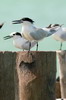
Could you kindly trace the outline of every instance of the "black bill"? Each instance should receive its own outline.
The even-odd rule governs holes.
[[[16,20],[12,21],[12,24],[21,24],[22,22],[21,18],[20,20]]]
[[[8,36],[10,35],[6,36],[5,35],[4,40],[6,40],[12,38],[14,36]]]

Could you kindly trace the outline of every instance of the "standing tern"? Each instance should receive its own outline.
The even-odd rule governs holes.
[[[50,28],[52,29],[56,27],[56,28],[60,26],[60,29],[52,35],[55,40],[60,41],[62,43],[60,44],[60,50],[62,50],[62,44],[63,42],[66,41],[66,28],[65,27],[62,27],[63,24],[62,25],[56,24],[53,25],[51,24]],[[58,26],[56,27],[56,26]]]
[[[33,25],[34,21],[31,19],[26,17],[19,20],[15,20],[13,22],[12,20],[13,24],[18,24],[22,23],[22,29],[21,33],[23,37],[29,41],[33,41],[34,40],[38,42],[39,41],[45,38],[46,37],[50,36],[51,35],[55,32],[58,31],[53,29],[52,31],[52,29],[42,28],[38,28]]]
[[[9,35],[4,37],[4,41],[5,40],[12,38],[13,38],[13,45],[17,48],[25,50],[29,50],[29,46],[30,42],[22,37],[22,35],[18,32],[13,32]],[[31,48],[35,46],[37,43],[36,41],[31,41]]]

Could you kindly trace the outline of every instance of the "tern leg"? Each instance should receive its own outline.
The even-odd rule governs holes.
[[[62,41],[60,45],[60,50],[62,50]]]
[[[28,53],[30,53],[31,43],[30,41],[29,43],[29,48]]]
[[[23,50],[24,52],[24,49]]]
[[[28,54],[30,54],[31,44],[31,42],[29,42],[29,47]]]
[[[36,50],[37,52],[38,50],[38,43],[37,41]]]
[[[29,42],[29,52],[31,47],[31,42]]]
[[[63,100],[62,98],[61,100]]]

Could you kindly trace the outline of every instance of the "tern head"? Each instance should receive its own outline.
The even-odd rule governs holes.
[[[62,27],[63,24],[59,25],[61,24],[51,24],[45,28],[51,29],[49,28],[57,28],[60,27],[58,28]]]
[[[51,24],[51,27],[62,27],[63,25],[64,24],[59,25],[61,24]]]
[[[13,32],[9,35],[4,37],[4,41],[5,40],[12,38],[16,38],[21,37],[23,36],[18,32]]]
[[[13,22],[13,24],[18,24],[25,23],[29,23],[33,24],[35,22],[33,20],[27,17],[25,17],[19,20],[15,20],[11,22]]]

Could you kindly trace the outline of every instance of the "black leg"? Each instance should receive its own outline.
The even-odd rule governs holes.
[[[31,42],[29,42],[29,52],[31,48]]]
[[[38,43],[37,41],[36,50],[37,52],[38,50]]]
[[[31,42],[29,42],[29,45],[28,56],[31,55],[32,57],[32,53],[30,52],[31,46]]]
[[[24,52],[24,49],[23,50]]]
[[[62,98],[61,100],[63,100]]]
[[[60,50],[62,50],[62,41],[60,45]]]
[[[28,55],[30,53],[31,43],[32,42],[29,42],[29,46]]]

